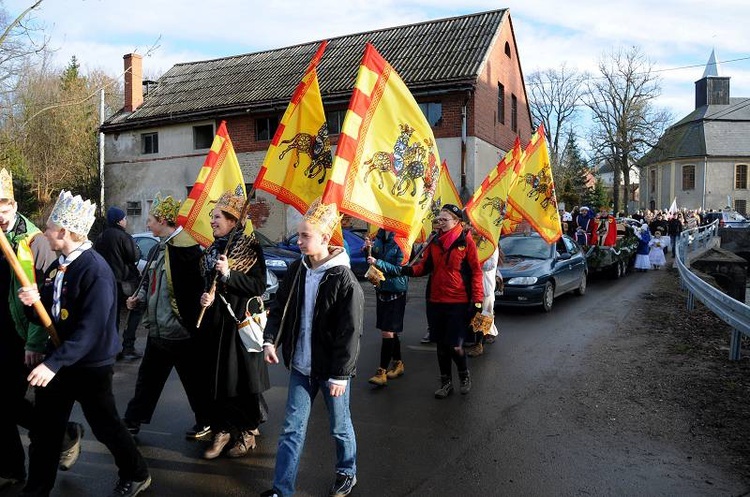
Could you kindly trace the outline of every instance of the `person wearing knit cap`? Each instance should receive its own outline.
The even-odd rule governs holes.
[[[119,416],[112,388],[115,358],[120,348],[116,319],[117,291],[115,278],[107,262],[92,247],[88,233],[95,219],[96,205],[66,191],[62,191],[49,217],[44,234],[51,249],[61,254],[47,271],[41,287],[22,287],[18,294],[21,301],[29,307],[40,300],[49,313],[60,339],[60,345],[55,348],[49,345],[43,360],[32,370],[27,379],[35,390],[35,409],[43,421],[34,424],[29,434],[29,475],[21,496],[48,497],[54,486],[58,467],[59,449],[74,402],[80,403],[82,411],[96,438],[105,445],[114,458],[119,479],[110,496],[135,496],[150,486],[151,480],[146,463]]]
[[[139,259],[139,250],[132,236],[126,232],[127,220],[124,210],[112,205],[106,212],[107,226],[94,243],[94,248],[108,263],[115,277],[118,290],[117,325],[119,329],[121,307],[124,305],[125,301],[136,289],[139,276],[137,268],[137,263]],[[132,360],[142,357],[135,349],[135,330],[127,325],[123,332],[122,349],[118,357]]]

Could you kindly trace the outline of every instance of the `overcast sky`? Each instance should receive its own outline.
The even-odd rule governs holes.
[[[750,0],[660,0],[603,1],[599,0],[485,0],[319,0],[315,1],[281,0],[269,1],[243,0],[45,0],[33,16],[44,27],[61,67],[76,55],[84,70],[101,69],[113,76],[122,74],[122,56],[133,51],[149,56],[144,59],[144,77],[158,77],[176,63],[216,58],[280,47],[381,28],[502,8],[510,8],[523,72],[527,75],[538,69],[557,68],[564,62],[571,68],[593,71],[604,50],[639,45],[652,62],[662,80],[663,93],[657,105],[668,108],[679,119],[694,107],[694,81],[700,79],[712,49],[717,49],[720,76],[731,76],[731,96],[750,97]],[[32,4],[32,0],[0,0],[12,18]]]

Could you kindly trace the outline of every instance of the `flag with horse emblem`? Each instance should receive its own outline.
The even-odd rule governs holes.
[[[397,239],[406,258],[411,252],[411,246],[421,234],[423,221],[429,213],[439,174],[439,155],[431,127],[413,96],[390,64],[368,43],[361,63],[340,136],[332,170],[324,195],[325,203],[337,203],[341,211],[398,235]]]
[[[213,242],[213,231],[210,224],[211,216],[215,203],[224,192],[232,190],[237,194],[247,195],[242,172],[224,121],[222,121],[218,129],[211,147],[202,167],[199,171],[197,178],[187,198],[180,208],[176,222],[181,226],[200,244],[205,248]],[[249,234],[253,232],[252,222],[248,219],[245,225],[245,233]]]
[[[561,237],[562,231],[557,204],[544,127],[541,124],[526,148],[516,185],[509,194],[508,201],[512,206],[546,242],[553,243]]]
[[[497,245],[506,216],[508,195],[516,182],[523,152],[518,138],[516,138],[515,145],[488,174],[467,204],[466,211],[472,225],[481,237],[477,245],[479,261],[483,262],[491,257]]]
[[[417,239],[418,243],[425,240],[433,230],[432,222],[438,216],[442,205],[448,204],[452,204],[462,208],[462,203],[454,183],[450,175],[445,159],[440,166],[439,175],[436,188],[432,199],[430,209],[422,224],[422,235]]]

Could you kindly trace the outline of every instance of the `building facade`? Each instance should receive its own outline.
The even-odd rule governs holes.
[[[125,107],[100,127],[105,136],[105,203],[126,206],[129,223],[136,232],[144,229],[150,203],[156,193],[185,198],[206,156],[219,122],[225,120],[248,187],[258,174],[270,141],[292,94],[319,42],[313,42],[284,48],[206,61],[177,64],[143,92],[141,57],[136,54],[125,55]],[[455,185],[466,199],[513,144],[517,135],[526,144],[532,133],[531,117],[509,10],[505,9],[332,38],[317,69],[331,140],[335,148],[366,41],[372,43],[406,83],[432,126],[441,158],[446,160]],[[296,213],[263,192],[255,192],[253,224],[271,239],[280,239],[296,225]]]

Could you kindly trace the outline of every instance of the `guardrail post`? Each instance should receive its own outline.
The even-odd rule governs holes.
[[[694,300],[694,294],[689,290],[688,289],[687,300],[687,307],[688,311],[692,312],[693,311],[695,307]]]
[[[730,345],[729,350],[729,360],[735,361],[741,359],[741,339],[742,335],[740,331],[734,328],[731,333]]]

